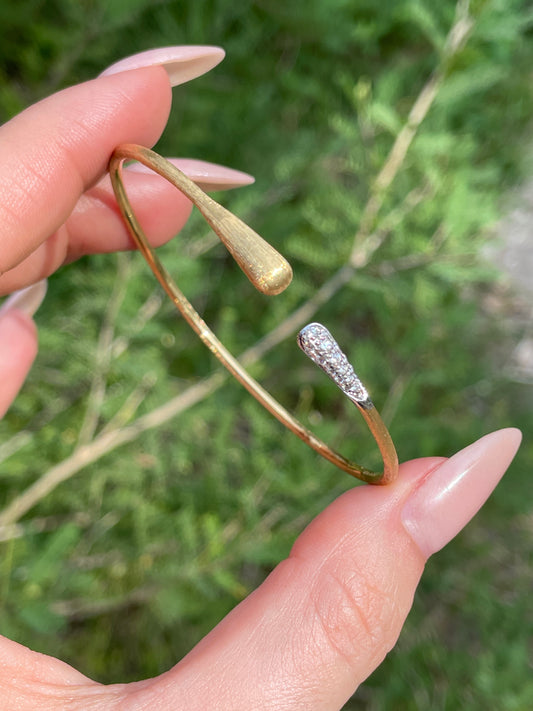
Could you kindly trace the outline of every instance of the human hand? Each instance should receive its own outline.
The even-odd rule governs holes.
[[[329,506],[298,538],[288,559],[282,562],[259,588],[231,612],[186,658],[160,677],[131,684],[99,685],[59,660],[39,654],[6,639],[0,639],[0,686],[3,709],[177,709],[338,709],[381,661],[395,642],[410,607],[426,558],[447,543],[470,519],[492,491],[512,459],[521,439],[518,430],[506,429],[489,435],[446,461],[435,457],[402,464],[398,481],[388,487],[356,487]],[[127,141],[151,146],[164,128],[170,104],[169,80],[162,68],[154,66],[102,78],[68,90],[38,104],[0,129],[0,214],[4,233],[0,265],[0,293],[7,293],[44,278],[61,264],[82,254],[128,248],[131,243],[117,211],[105,171],[113,147]],[[4,413],[22,383],[37,350],[36,332],[31,316],[36,304],[27,292],[12,299],[0,313],[0,413]],[[127,189],[136,211],[156,245],[172,236],[188,217],[189,203],[163,180],[131,170]],[[195,59],[181,64],[182,78],[192,69]],[[206,168],[208,181],[218,169]]]

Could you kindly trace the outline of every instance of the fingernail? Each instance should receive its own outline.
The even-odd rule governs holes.
[[[99,76],[106,76],[130,70],[152,66],[163,66],[167,72],[172,86],[176,86],[191,80],[202,75],[220,63],[225,55],[224,50],[218,47],[208,46],[172,46],[144,51],[123,59],[113,64],[102,72]]]
[[[456,454],[430,473],[410,496],[404,505],[401,515],[402,523],[423,554],[428,557],[442,548],[459,533],[481,507],[494,489],[510,464],[520,444],[522,435],[518,429],[508,428],[488,434]]]
[[[252,184],[255,179],[249,174],[220,165],[195,159],[175,158],[168,158],[169,161],[184,173],[200,187],[205,191],[214,190],[225,190]],[[146,174],[154,174],[153,170],[138,162],[134,162],[126,166],[127,171]]]
[[[44,279],[30,286],[12,293],[4,302],[0,308],[0,315],[11,309],[17,309],[24,312],[30,317],[34,315],[43,301],[47,290],[47,280]]]

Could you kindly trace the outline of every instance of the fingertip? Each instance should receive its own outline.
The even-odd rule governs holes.
[[[37,327],[31,315],[27,313],[23,308],[13,307],[0,314],[0,342],[7,342],[10,348],[14,348],[18,342],[22,348],[27,348],[31,345],[37,345]]]
[[[70,262],[86,254],[103,253],[133,249],[135,245],[118,207],[107,175],[100,183],[85,194],[81,199],[66,224],[69,236],[65,262]],[[137,173],[124,170],[124,181],[133,210],[151,245],[157,247],[167,242],[180,232],[190,215],[192,208],[191,202],[168,182],[156,176]]]
[[[128,71],[103,75],[71,89],[83,91],[87,97],[94,97],[91,110],[86,109],[87,117],[86,122],[92,130],[93,124],[101,131],[98,143],[103,143],[106,133],[110,133],[115,117],[122,113],[119,129],[122,135],[117,134],[107,143],[106,166],[110,155],[116,146],[122,143],[137,143],[151,147],[158,141],[166,126],[172,107],[172,88],[168,74],[163,66],[153,65],[138,68],[133,71]],[[83,145],[84,157],[87,162],[94,158],[100,162],[102,158],[102,151],[96,150],[93,144],[93,155],[90,155],[90,146]],[[102,118],[107,120],[104,133],[100,125]],[[110,111],[114,114],[108,118]]]
[[[23,383],[36,356],[38,348],[37,329],[33,319],[25,312],[16,308],[11,308],[0,315],[0,418],[4,415]]]
[[[423,479],[446,459],[442,457],[429,457],[408,461],[400,465],[398,478],[392,483],[386,486],[358,485],[341,495],[334,501],[318,516],[312,521],[295,542],[292,551],[298,555],[307,555],[316,556],[321,547],[325,550],[334,550],[336,541],[351,535],[360,535],[361,530],[367,535],[369,531],[376,531],[369,538],[381,536],[384,532],[389,536],[389,526],[397,526],[400,531],[399,512],[402,504]]]
[[[0,168],[0,219],[2,223],[2,249],[0,253],[0,272],[4,273],[14,268],[30,255],[65,223],[80,197],[105,175],[110,156],[118,144],[129,143],[151,146],[157,141],[166,124],[171,106],[172,95],[167,73],[162,67],[148,67],[135,71],[104,77],[65,89],[30,107],[0,128],[3,152]]]

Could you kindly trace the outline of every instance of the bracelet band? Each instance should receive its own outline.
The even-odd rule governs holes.
[[[393,482],[398,473],[398,458],[391,436],[363,386],[329,332],[319,324],[311,324],[301,331],[297,341],[304,352],[328,374],[361,412],[380,450],[384,465],[383,473],[375,472],[347,459],[332,449],[297,420],[252,377],[209,328],[180,290],[151,247],[136,217],[126,192],[122,175],[122,165],[125,160],[138,161],[170,182],[194,203],[256,288],[267,294],[277,294],[287,287],[292,277],[291,267],[279,253],[243,222],[208,196],[175,166],[152,150],[132,144],[124,144],[116,147],[109,164],[109,171],[114,192],[121,212],[131,236],[161,285],[190,326],[222,364],[248,391],[255,399],[285,426],[319,454],[345,472],[367,483],[384,485]]]

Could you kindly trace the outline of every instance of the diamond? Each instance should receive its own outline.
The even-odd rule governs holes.
[[[353,368],[333,337],[325,327],[318,323],[312,323],[302,329],[298,336],[298,344],[307,356],[321,368],[349,398],[361,403],[370,400],[367,391],[355,373]]]

